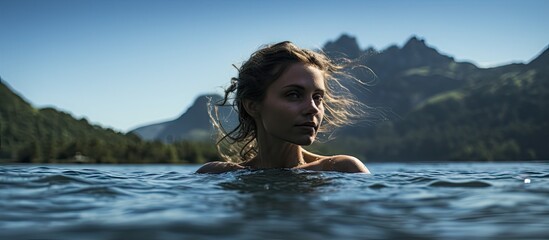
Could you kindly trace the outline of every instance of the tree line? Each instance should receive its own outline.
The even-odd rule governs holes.
[[[37,109],[33,107],[9,89],[0,79],[0,162],[33,163],[171,163],[201,163],[218,159],[214,144],[210,142],[199,142],[181,141],[168,144],[157,141],[148,142],[141,139],[136,135],[120,133],[110,129],[91,124],[85,119],[76,119],[69,114],[52,108]]]

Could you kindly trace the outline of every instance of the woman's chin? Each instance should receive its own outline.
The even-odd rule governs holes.
[[[300,139],[300,140],[295,142],[295,144],[302,146],[308,146],[315,142],[315,137],[310,137],[308,138]]]

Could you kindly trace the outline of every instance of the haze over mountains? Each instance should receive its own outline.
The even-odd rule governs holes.
[[[338,40],[325,43],[323,50],[332,58],[346,57],[370,68],[373,72],[362,69],[350,71],[355,77],[369,83],[366,88],[350,84],[350,88],[359,100],[370,106],[369,114],[362,123],[335,131],[336,140],[323,144],[316,144],[311,147],[325,154],[345,153],[357,155],[361,159],[370,161],[449,160],[524,160],[549,159],[549,78],[549,52],[547,48],[530,63],[511,64],[492,68],[480,68],[468,62],[457,62],[452,57],[441,54],[422,39],[413,36],[401,47],[393,46],[381,50],[371,49],[360,49],[355,38],[343,34]],[[180,116],[173,120],[145,126],[133,130],[125,136],[132,145],[142,144],[133,138],[135,134],[147,141],[157,140],[166,143],[176,143],[182,140],[203,141],[212,142],[213,136],[206,106],[210,97],[214,102],[222,97],[217,95],[198,96],[193,105]],[[25,107],[27,123],[9,122],[15,112],[4,99],[0,104],[0,122],[8,121],[9,129],[1,128],[5,147],[7,138],[14,149],[0,151],[0,158],[14,156],[14,152],[29,151],[36,147],[15,130],[21,124],[25,125],[24,129],[31,129],[31,125],[40,125],[44,118],[33,117],[32,109]],[[87,123],[81,120],[75,130],[66,134],[90,134],[94,131],[109,131],[95,127],[87,127],[81,131]],[[99,139],[113,138],[112,131],[108,134],[92,134]],[[37,141],[47,141],[48,136],[39,136]],[[52,110],[40,110],[39,116],[44,112],[56,112]],[[66,156],[75,148],[63,152]],[[116,138],[126,139],[119,133]],[[231,112],[226,109],[221,115]],[[93,144],[88,150],[93,151]]]
[[[180,116],[174,120],[141,127],[129,131],[138,135],[145,140],[160,140],[166,142],[172,142],[183,139],[188,140],[205,140],[211,137],[210,126],[211,126],[208,111],[207,105],[210,101],[214,103],[221,99],[221,95],[203,95],[198,97],[189,109],[188,109]]]

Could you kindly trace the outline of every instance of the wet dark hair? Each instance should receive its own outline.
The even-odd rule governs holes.
[[[292,65],[296,63],[303,63],[317,68],[323,73],[326,89],[324,98],[325,116],[319,132],[325,133],[337,127],[351,123],[360,118],[363,113],[364,105],[355,99],[348,89],[340,83],[336,76],[348,79],[359,81],[343,71],[350,61],[342,61],[338,64],[329,59],[324,53],[300,48],[287,40],[276,44],[264,46],[252,54],[249,59],[242,64],[240,68],[236,67],[238,71],[238,76],[231,79],[231,85],[225,89],[224,98],[209,111],[214,126],[218,131],[217,149],[220,155],[225,161],[239,163],[247,161],[256,156],[258,152],[256,124],[252,116],[247,113],[243,104],[245,99],[258,102],[262,102],[265,97],[268,87],[276,80]],[[230,131],[225,130],[219,117],[218,108],[223,106],[232,106],[238,115],[238,125]]]

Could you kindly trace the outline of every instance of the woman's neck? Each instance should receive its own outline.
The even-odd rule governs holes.
[[[259,137],[258,142],[259,151],[258,154],[249,164],[254,168],[260,169],[281,168],[291,168],[296,167],[305,163],[303,155],[303,149],[298,145],[278,140],[266,139],[260,139]]]

